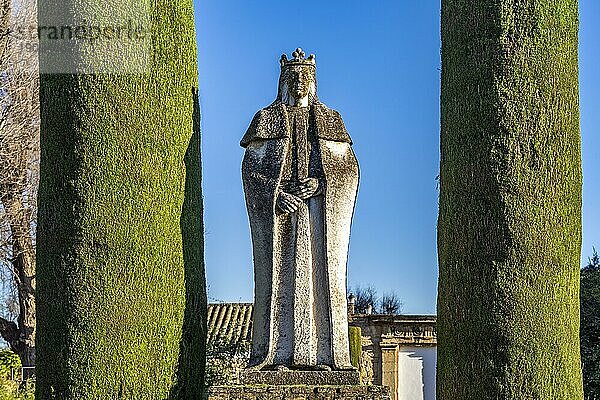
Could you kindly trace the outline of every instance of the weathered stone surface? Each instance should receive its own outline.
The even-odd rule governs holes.
[[[246,371],[241,374],[240,379],[242,384],[247,385],[360,385],[360,375],[358,371],[300,371],[288,370],[286,371]]]
[[[315,60],[313,54],[307,59],[301,49],[297,49],[292,60],[282,57],[279,93],[275,102],[257,113],[240,144],[246,148],[242,172],[253,243],[255,294],[251,356],[249,366],[255,369],[277,366],[309,369],[319,366],[326,366],[334,370],[351,369],[349,350],[346,291],[346,267],[351,223],[359,180],[358,164],[351,146],[352,142],[338,113],[321,103],[316,95]]]
[[[208,388],[208,400],[391,400],[389,388],[380,386],[217,386]]]

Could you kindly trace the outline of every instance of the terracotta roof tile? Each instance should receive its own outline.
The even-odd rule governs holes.
[[[208,342],[219,341],[230,343],[237,343],[251,340],[251,319],[253,307],[252,303],[214,303],[208,305],[208,312],[207,316],[208,328]]]

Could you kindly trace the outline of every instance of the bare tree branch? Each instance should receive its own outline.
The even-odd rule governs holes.
[[[377,313],[378,305],[378,297],[377,290],[372,286],[363,287],[359,286],[353,289],[352,293],[355,297],[355,312],[358,314],[366,314],[370,307],[370,312]]]
[[[0,334],[19,355],[24,365],[32,365],[35,360],[35,230],[36,202],[39,166],[39,76],[36,46],[25,46],[24,40],[34,40],[8,34],[20,27],[35,26],[37,10],[35,0],[0,0],[0,227],[0,276],[6,290],[1,300],[8,305],[2,309],[4,314],[0,321]],[[18,304],[17,322],[6,319],[14,317],[10,306],[14,303]]]
[[[381,303],[381,313],[389,315],[396,315],[400,314],[402,310],[403,304],[399,297],[396,293],[385,293],[382,298]]]

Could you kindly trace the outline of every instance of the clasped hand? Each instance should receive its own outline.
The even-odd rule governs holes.
[[[277,205],[280,210],[285,213],[293,213],[297,211],[303,201],[318,194],[319,190],[319,182],[317,178],[305,178],[296,183],[292,183],[285,186],[279,193],[277,201]]]

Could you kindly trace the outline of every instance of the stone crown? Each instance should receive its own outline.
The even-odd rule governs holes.
[[[280,63],[282,69],[295,66],[310,66],[314,68],[316,67],[316,60],[314,54],[310,54],[308,58],[305,58],[305,53],[301,48],[297,48],[292,55],[293,59],[288,60],[286,53],[281,56]]]

